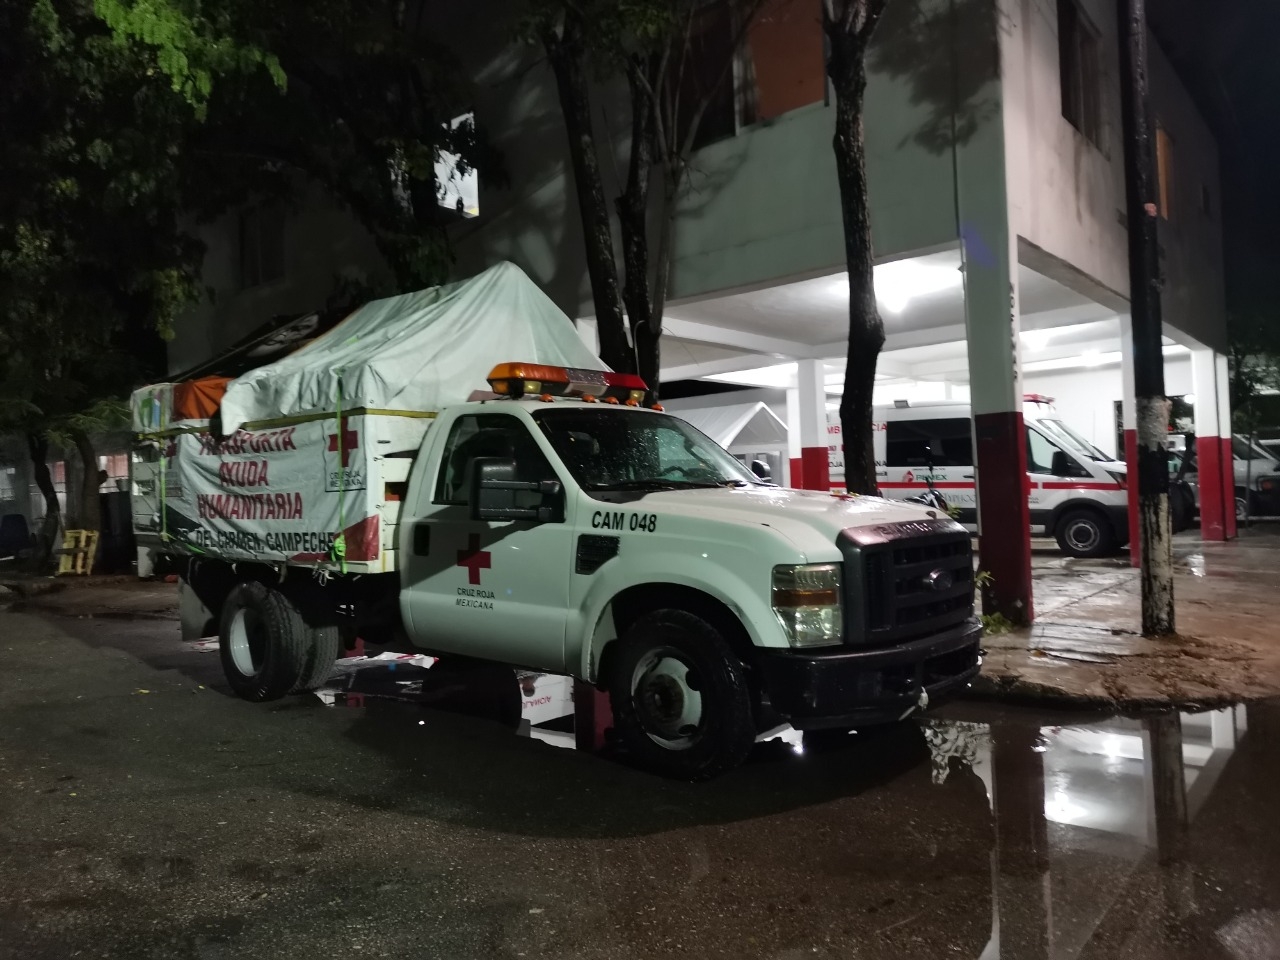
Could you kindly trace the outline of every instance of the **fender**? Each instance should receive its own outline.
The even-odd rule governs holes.
[[[708,575],[708,563],[700,557],[664,552],[646,556],[636,562],[605,564],[595,575],[583,601],[571,614],[567,625],[565,663],[581,679],[594,682],[602,648],[616,637],[611,618],[613,599],[627,589],[648,584],[670,584],[698,590],[723,604],[737,616],[754,646],[764,648],[788,646],[771,608],[768,584],[752,584],[725,567],[715,567],[715,583]]]

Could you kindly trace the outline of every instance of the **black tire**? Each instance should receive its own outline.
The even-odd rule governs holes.
[[[1067,511],[1059,520],[1055,528],[1055,537],[1062,552],[1071,557],[1084,558],[1094,558],[1108,556],[1115,552],[1116,540],[1114,532],[1105,516],[1096,511],[1084,508]]]
[[[647,614],[635,622],[618,641],[610,659],[607,680],[615,729],[623,747],[645,769],[684,780],[706,780],[738,766],[749,753],[757,736],[745,668],[718,630],[697,616],[681,610],[666,609]],[[697,723],[691,722],[696,709]]]
[[[342,639],[339,626],[322,626],[311,628],[311,649],[306,667],[295,686],[291,689],[290,693],[310,692],[322,687],[329,679],[342,648]]]
[[[276,699],[300,689],[323,670],[327,672],[336,656],[321,667],[317,654],[317,632],[308,626],[294,604],[278,591],[256,582],[242,582],[232,589],[223,607],[219,637],[220,657],[225,676],[234,692],[243,699],[258,702]]]
[[[1237,522],[1243,522],[1259,514],[1257,495],[1248,494],[1244,488],[1236,488],[1234,497]]]

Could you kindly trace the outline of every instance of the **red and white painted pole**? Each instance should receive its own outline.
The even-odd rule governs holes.
[[[1219,464],[1221,472],[1223,497],[1225,502],[1224,523],[1225,538],[1234,539],[1238,534],[1235,504],[1235,483],[1232,417],[1229,388],[1229,378],[1228,357],[1220,354],[1215,357],[1217,396],[1219,455]]]
[[[1006,105],[1000,122],[983,124],[955,154],[957,232],[960,239],[964,276],[966,338],[975,446],[980,568],[991,575],[982,595],[984,613],[1002,615],[1016,625],[1029,624],[1033,618],[1028,475],[1019,350],[1020,321],[1016,232],[1011,221],[1010,195],[1020,195],[1025,177],[1014,156],[1006,156],[1005,126],[1014,123],[1017,112]],[[999,96],[1018,97],[1017,85],[1006,81]],[[1010,61],[1003,64],[1002,73],[1016,75],[1019,63]]]
[[[1229,508],[1234,516],[1233,500],[1230,489],[1224,491],[1221,456],[1222,446],[1219,434],[1217,371],[1216,356],[1210,348],[1194,347],[1191,355],[1196,442],[1195,450],[1202,538],[1207,541],[1221,541],[1226,539],[1226,514]]]
[[[829,447],[826,410],[825,367],[821,360],[797,360],[797,398],[798,402],[801,470],[801,482],[792,484],[803,489],[830,491],[829,464]]]
[[[1132,326],[1131,318],[1123,315],[1120,319],[1122,370],[1122,419],[1123,449],[1117,452],[1127,465],[1126,480],[1130,560],[1133,567],[1139,567],[1141,562],[1141,534],[1139,521],[1137,415]]]

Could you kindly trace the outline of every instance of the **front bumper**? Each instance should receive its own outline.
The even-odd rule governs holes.
[[[968,686],[980,671],[982,626],[975,617],[943,633],[886,647],[807,652],[790,650],[762,651],[757,663],[762,692],[774,711],[798,730],[866,726],[898,720],[933,705]]]

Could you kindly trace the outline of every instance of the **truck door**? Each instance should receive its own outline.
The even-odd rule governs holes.
[[[471,520],[470,489],[474,461],[481,457],[514,458],[520,481],[561,480],[527,426],[514,415],[485,413],[460,415],[449,427],[442,455],[417,486],[404,537],[401,609],[415,642],[426,648],[556,672],[564,671],[564,647],[572,549],[572,518],[559,514],[554,522],[492,522]]]

